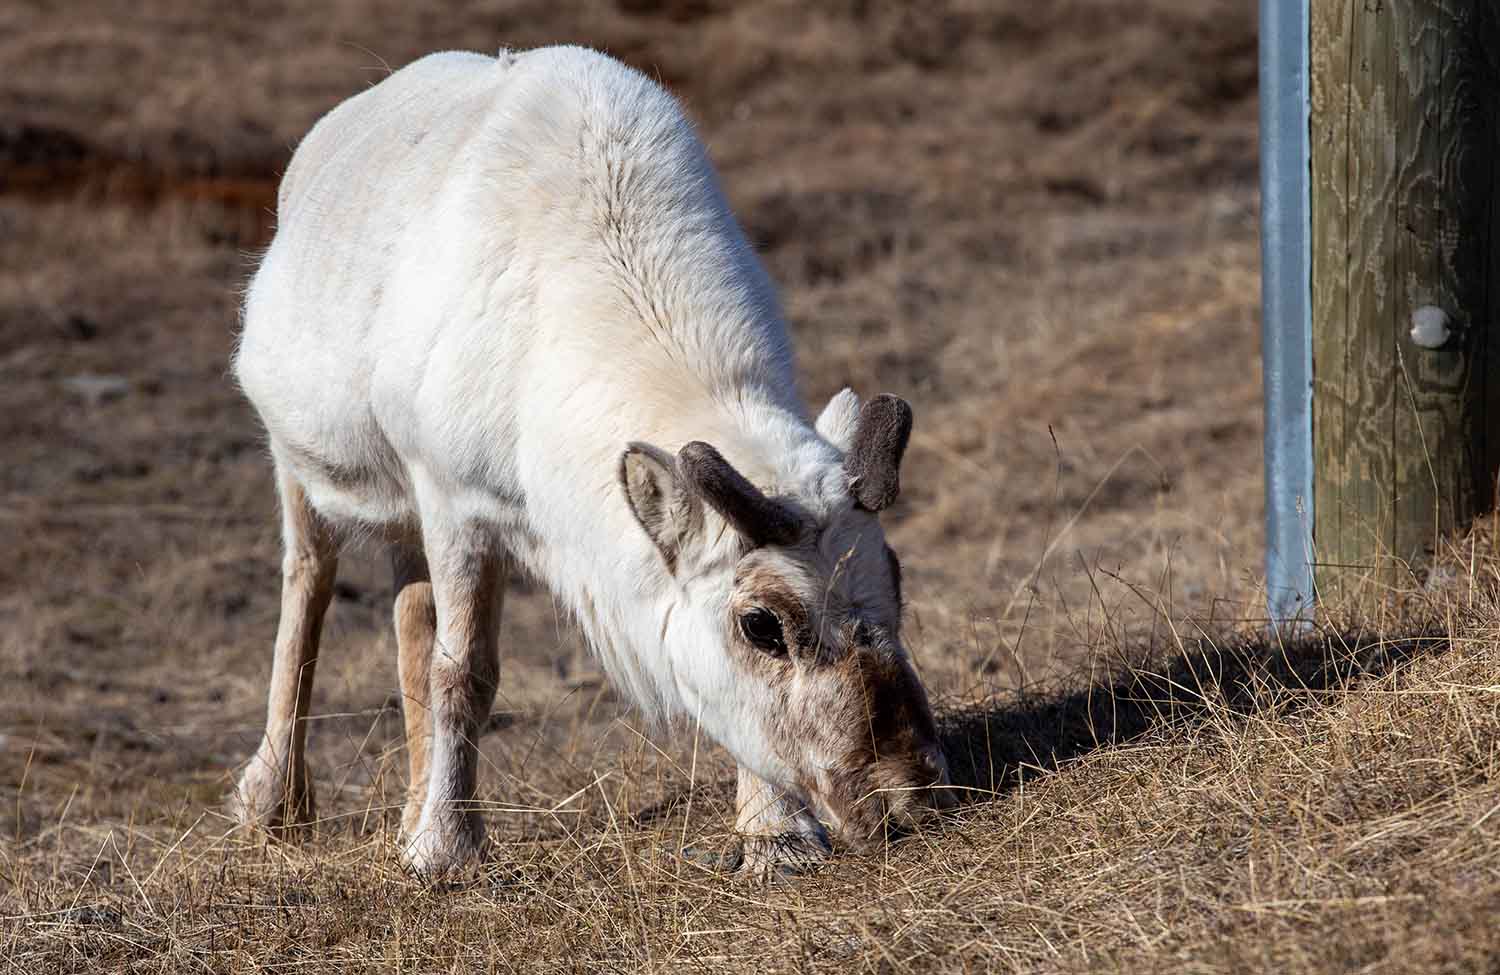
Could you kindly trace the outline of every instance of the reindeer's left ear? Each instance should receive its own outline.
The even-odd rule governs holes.
[[[815,425],[817,433],[844,453],[848,453],[852,446],[860,414],[860,400],[853,390],[846,387],[832,397],[819,416]]]
[[[696,491],[678,476],[675,461],[671,454],[645,443],[631,442],[620,458],[619,478],[631,511],[661,553],[669,571],[674,574],[681,550],[700,534],[703,522],[702,504]]]

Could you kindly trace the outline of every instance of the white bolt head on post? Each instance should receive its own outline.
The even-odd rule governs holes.
[[[1442,347],[1451,336],[1447,314],[1440,308],[1430,305],[1425,305],[1414,310],[1411,317],[1412,327],[1409,334],[1413,343],[1423,348],[1434,349]]]

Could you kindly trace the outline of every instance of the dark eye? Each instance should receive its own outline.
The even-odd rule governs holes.
[[[756,608],[742,615],[739,622],[742,632],[747,640],[761,650],[778,655],[786,654],[787,650],[781,623],[774,613],[763,608]]]

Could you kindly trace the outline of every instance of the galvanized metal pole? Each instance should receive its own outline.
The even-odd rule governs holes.
[[[1262,282],[1262,344],[1265,422],[1266,564],[1269,615],[1274,622],[1293,620],[1310,608],[1313,596],[1312,349],[1311,304],[1309,93],[1309,0],[1260,0],[1259,71]]]

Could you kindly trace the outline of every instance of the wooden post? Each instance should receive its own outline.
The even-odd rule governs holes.
[[[1403,584],[1441,536],[1460,528],[1494,503],[1500,448],[1500,0],[1310,0],[1311,247],[1313,360],[1314,542],[1319,592],[1349,595],[1363,581]]]

